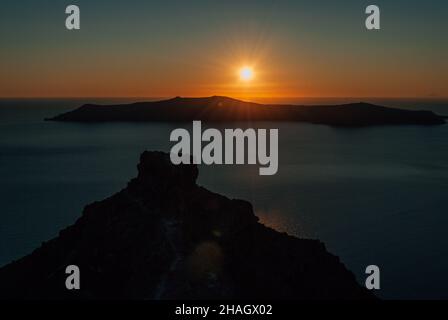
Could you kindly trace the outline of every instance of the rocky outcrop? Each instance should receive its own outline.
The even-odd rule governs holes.
[[[326,106],[266,105],[246,102],[226,97],[215,96],[204,98],[178,98],[153,102],[144,102],[122,105],[103,106],[88,104],[77,109],[46,120],[59,121],[90,122],[107,122],[114,121],[137,122],[152,121],[181,122],[199,120],[211,122],[240,121],[295,121],[346,127],[355,127],[379,125],[401,125],[405,124],[422,125],[436,125],[445,123],[445,119],[429,111],[415,111],[384,107],[366,103],[355,103],[342,105]]]
[[[75,224],[61,231],[58,237],[45,243],[31,254],[0,269],[0,298],[57,299],[173,299],[265,298],[280,299],[366,299],[374,297],[357,283],[353,274],[344,267],[337,257],[327,252],[324,245],[320,241],[300,239],[278,232],[259,223],[250,203],[242,200],[232,200],[196,185],[198,170],[195,165],[172,166],[168,154],[157,152],[143,152],[138,167],[138,176],[130,181],[125,189],[105,200],[88,205],[79,219]],[[68,291],[65,287],[65,267],[75,264],[81,269],[81,290]]]

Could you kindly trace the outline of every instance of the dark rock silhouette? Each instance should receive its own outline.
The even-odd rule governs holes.
[[[178,97],[168,100],[153,102],[143,102],[130,104],[105,106],[87,104],[77,109],[46,120],[61,121],[92,122],[125,121],[135,122],[154,121],[167,121],[171,122],[200,120],[213,122],[234,121],[297,121],[336,126],[360,126],[405,124],[428,125],[445,124],[444,118],[429,111],[413,111],[384,107],[366,103],[357,103],[341,105],[325,106],[266,105],[246,102],[226,97],[213,96],[206,98],[182,98]]]
[[[231,200],[197,185],[198,168],[194,165],[172,166],[168,154],[157,152],[143,152],[138,167],[138,176],[130,181],[125,189],[107,199],[86,206],[82,216],[75,224],[60,232],[58,237],[45,243],[31,254],[0,269],[0,298],[58,299],[169,299],[265,298],[282,299],[368,299],[374,297],[367,290],[358,285],[353,274],[344,267],[337,257],[327,252],[324,245],[316,240],[299,239],[273,230],[259,223],[249,202],[238,200]],[[68,291],[65,287],[65,267],[73,264],[79,266],[81,273],[81,290]]]

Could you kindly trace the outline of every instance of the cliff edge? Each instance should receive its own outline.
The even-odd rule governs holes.
[[[58,237],[45,243],[31,254],[0,269],[0,298],[15,299],[243,299],[368,299],[374,297],[367,290],[358,285],[353,274],[347,270],[337,257],[327,252],[324,245],[316,240],[299,239],[269,228],[259,223],[250,203],[240,200],[232,200],[197,185],[198,168],[194,165],[172,166],[168,154],[159,152],[143,152],[138,165],[138,176],[130,181],[126,188],[109,198],[86,206],[82,215],[75,224],[61,231]],[[65,268],[69,265],[78,265],[81,273],[81,289],[69,291],[65,287]]]

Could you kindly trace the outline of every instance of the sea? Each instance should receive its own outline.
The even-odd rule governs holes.
[[[259,176],[257,165],[230,165],[200,166],[199,184],[219,194],[250,201],[263,224],[301,238],[318,239],[352,271],[361,285],[365,284],[367,265],[377,265],[380,270],[380,289],[374,292],[383,299],[448,299],[448,125],[434,126],[385,126],[362,128],[336,128],[324,125],[288,122],[261,122],[251,124],[257,128],[277,128],[279,132],[279,170],[275,176]],[[81,215],[85,205],[105,198],[121,190],[131,178],[136,176],[139,156],[144,150],[169,151],[173,144],[169,141],[170,132],[178,127],[191,128],[192,123],[109,123],[93,124],[48,122],[43,120],[87,103],[111,104],[138,101],[149,99],[2,99],[0,105],[0,267],[31,252],[43,242],[56,236],[60,230],[74,223]],[[442,115],[448,115],[448,101],[433,99],[362,99],[368,102],[407,109],[430,110]],[[358,99],[291,99],[288,103],[307,104],[330,104],[354,102]],[[248,127],[242,123],[224,123],[215,126],[219,128]]]

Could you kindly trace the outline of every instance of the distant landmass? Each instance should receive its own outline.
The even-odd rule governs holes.
[[[329,106],[325,105],[313,106],[285,105],[271,105],[246,102],[222,96],[215,96],[203,98],[185,98],[177,97],[172,99],[153,102],[142,102],[127,104],[106,106],[102,105],[86,104],[75,110],[47,119],[53,121],[94,122],[110,122],[114,121],[131,122],[149,122],[153,121],[180,122],[199,120],[213,122],[244,121],[294,121],[337,126],[345,126],[350,127],[380,125],[401,125],[405,124],[420,125],[436,125],[445,124],[445,118],[430,111],[414,111],[385,107],[367,103],[355,103]]]
[[[317,240],[300,239],[271,229],[259,223],[250,203],[242,200],[232,200],[197,185],[198,169],[196,165],[172,165],[168,154],[159,152],[143,152],[138,165],[138,176],[130,181],[126,188],[107,199],[86,206],[82,215],[75,224],[61,231],[58,237],[45,243],[31,254],[0,269],[0,299],[211,299],[375,299],[374,295],[358,284],[353,274]],[[65,267],[76,264],[80,269],[81,289],[68,291],[65,286]]]

